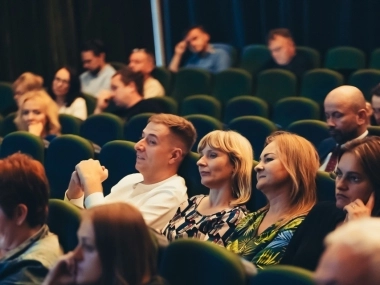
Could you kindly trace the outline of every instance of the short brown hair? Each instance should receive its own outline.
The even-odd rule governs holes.
[[[196,140],[197,134],[195,128],[191,122],[179,116],[170,114],[166,114],[160,113],[162,114],[158,114],[152,115],[149,119],[148,123],[151,122],[158,124],[162,124],[167,126],[173,134],[179,138],[184,144],[186,149],[183,150],[185,156],[188,152],[189,153]]]
[[[138,94],[143,97],[144,95],[144,90],[143,92],[144,86],[144,77],[143,73],[139,72],[135,72],[130,69],[131,68],[124,66],[126,67],[123,67],[115,73],[112,77],[112,78],[118,75],[120,75],[122,81],[124,85],[129,85],[130,83],[134,83]]]
[[[0,160],[0,206],[7,217],[11,219],[17,206],[20,204],[24,204],[28,210],[26,218],[27,224],[32,228],[46,223],[49,194],[49,189],[48,182],[43,165],[38,161],[24,154],[17,153]]]
[[[275,38],[275,36],[281,36],[289,39],[293,41],[293,38],[291,33],[288,29],[284,28],[276,28],[278,29],[273,29],[269,31],[267,38],[267,43]]]
[[[144,278],[157,275],[156,262],[156,250],[148,228],[139,210],[129,204],[123,203],[112,203],[94,207],[84,212],[84,218],[89,218],[92,222],[95,235],[95,241],[97,249],[102,265],[102,276],[99,284],[143,284]]]
[[[18,87],[21,86],[23,87],[23,92],[25,93],[29,91],[42,89],[43,85],[43,78],[40,76],[30,72],[26,72],[22,74],[13,82],[12,87],[14,93]]]

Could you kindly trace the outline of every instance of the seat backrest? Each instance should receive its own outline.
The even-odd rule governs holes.
[[[51,192],[51,198],[63,199],[64,195],[69,183],[72,174],[75,169],[75,167],[80,161],[94,158],[94,150],[92,144],[87,140],[81,137],[74,135],[62,135],[51,141],[47,150],[45,161],[45,169],[49,181]]]
[[[181,110],[181,115],[183,116],[195,114],[201,114],[210,116],[215,118],[219,120],[221,119],[222,106],[219,100],[212,96],[208,95],[193,95],[186,98],[182,101]]]
[[[80,126],[81,126],[83,122],[84,121],[74,116],[66,114],[59,114],[59,122],[61,126],[61,133],[64,134],[70,134],[79,135],[80,131]]]
[[[17,127],[15,123],[14,122],[15,117],[16,119],[17,113],[15,112],[9,114],[4,118],[2,126],[2,136],[4,136],[10,133],[17,131]]]
[[[369,65],[369,68],[380,69],[380,48],[376,48],[378,49],[373,50],[371,54]]]
[[[80,127],[80,135],[85,138],[91,141],[100,146],[102,146],[106,143],[110,141],[121,139],[123,138],[123,127],[124,123],[122,119],[115,115],[108,113],[102,113],[89,116],[83,123]]]
[[[56,199],[49,199],[49,210],[48,219],[47,223],[51,232],[57,235],[60,243],[65,253],[74,250],[78,243],[77,235],[77,231],[79,227],[81,218],[80,209],[69,203],[62,200]]]
[[[319,202],[326,201],[330,201],[334,202],[336,201],[335,192],[335,180],[330,177],[329,173],[321,171],[318,171],[316,179],[317,195],[317,201]]]
[[[0,82],[0,114],[5,117],[6,116],[10,113],[17,111],[17,105],[13,97],[13,95],[12,84],[8,82]]]
[[[167,68],[163,67],[155,67],[155,68],[151,73],[152,77],[153,77],[159,81],[165,90],[165,94],[168,95],[171,93],[172,85],[172,80],[173,76],[171,72]]]
[[[173,114],[178,114],[178,105],[177,101],[173,98],[168,96],[161,96],[157,97],[153,97],[145,100],[148,100],[155,103],[164,113]]]
[[[358,69],[365,68],[366,62],[366,58],[365,53],[361,50],[357,48],[346,46],[339,46],[341,47],[330,48],[327,52],[325,59],[324,67],[337,70],[338,69],[349,69],[353,70]]]
[[[258,116],[268,118],[269,114],[269,107],[267,102],[260,98],[252,96],[246,95],[238,96],[228,101],[225,107],[224,112],[224,123],[228,124],[231,120],[241,116],[248,116],[246,115]]]
[[[143,130],[146,126],[150,117],[154,114],[152,113],[141,113],[129,119],[124,125],[124,139],[128,141],[137,142],[140,140],[142,133]]]
[[[2,142],[0,150],[0,157],[4,158],[12,154],[19,152],[30,155],[33,159],[37,160],[43,164],[44,164],[44,155],[45,149],[44,144],[42,139],[28,132],[24,131],[16,131],[5,136]]]
[[[296,46],[296,53],[307,59],[307,61],[311,63],[311,67],[314,69],[315,68],[319,68],[321,63],[321,58],[320,53],[316,49],[304,46]]]
[[[269,266],[263,270],[259,271],[259,273],[251,278],[249,284],[252,285],[269,285],[280,284],[303,285],[311,285],[315,284],[314,281],[312,272],[305,269],[287,265],[272,265],[274,266]]]
[[[246,284],[246,278],[243,266],[238,256],[228,251],[224,248],[209,242],[201,241],[194,239],[180,239],[171,243],[164,252],[160,268],[160,273],[170,284],[193,285],[193,284],[202,285],[216,284],[221,285],[242,285]]]
[[[350,75],[349,81],[349,85],[352,85],[360,89],[364,95],[367,101],[371,101],[372,96],[371,91],[380,81],[380,71],[375,69],[362,69],[364,70],[359,70]]]
[[[271,59],[271,55],[269,50],[266,45],[249,45],[244,47],[242,53],[241,57],[240,66],[239,67],[244,69],[246,70],[254,76],[260,72],[268,63]]]
[[[87,115],[89,116],[93,114],[96,107],[97,101],[97,99],[93,96],[88,94],[82,93],[82,97],[85,99],[87,110]]]
[[[115,70],[119,70],[122,69],[122,68],[127,66],[125,63],[113,61],[114,62],[109,62],[109,63]]]
[[[301,120],[291,123],[287,128],[287,130],[292,133],[294,133],[303,137],[309,141],[316,147],[325,139],[329,138],[330,137],[329,132],[329,128],[325,122],[317,120]]]

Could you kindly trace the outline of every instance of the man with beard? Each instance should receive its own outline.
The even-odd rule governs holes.
[[[184,39],[176,45],[174,55],[168,68],[173,72],[178,72],[178,71],[183,55],[188,47],[193,54],[185,64],[184,67],[193,68],[201,68],[213,73],[216,73],[231,67],[231,59],[227,52],[223,49],[215,48],[209,43],[210,37],[209,35],[202,26],[194,26],[188,30]]]
[[[86,71],[80,75],[81,89],[82,92],[92,95],[96,97],[101,90],[110,90],[111,77],[113,76],[116,71],[111,65],[106,63],[105,59],[106,57],[104,44],[99,40],[96,39],[85,42],[81,50],[81,55],[83,67]]]
[[[366,102],[362,92],[357,87],[345,85],[334,89],[326,96],[324,103],[324,107],[326,119],[331,137],[322,141],[318,148],[318,152],[321,164],[320,170],[328,172],[334,171],[340,154],[341,148],[344,144],[351,140],[363,138],[368,135],[367,127],[368,125],[368,121],[366,107]]]

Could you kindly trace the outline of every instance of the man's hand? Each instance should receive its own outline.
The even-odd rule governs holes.
[[[78,175],[79,179],[84,191],[85,197],[87,197],[93,193],[97,192],[101,192],[103,191],[101,183],[108,177],[108,170],[104,167],[100,165],[99,161],[91,159],[85,160],[77,164],[75,169]]]
[[[40,137],[43,131],[44,127],[45,126],[41,123],[43,122],[39,122],[37,123],[33,123],[29,125],[28,126],[28,132],[39,137]]]
[[[373,209],[374,208],[375,200],[374,193],[372,193],[368,200],[367,204],[365,204],[359,199],[357,199],[353,202],[345,206],[343,209],[347,212],[345,222],[365,217],[370,217]]]
[[[187,46],[187,42],[184,40],[180,42],[175,46],[175,54],[178,55],[183,55],[183,54],[186,50]]]
[[[100,91],[97,97],[97,99],[96,112],[93,113],[100,113],[109,106],[109,103],[113,96],[112,97],[111,91],[107,90],[104,90]]]
[[[60,258],[53,268],[51,268],[43,283],[41,284],[46,285],[74,285],[75,283],[75,273],[76,269],[75,266],[74,255],[72,251],[61,257]]]
[[[72,174],[69,184],[68,190],[67,192],[67,196],[70,200],[73,199],[77,199],[83,196],[84,195],[84,191],[82,186],[80,182],[80,179],[77,172],[75,170]]]

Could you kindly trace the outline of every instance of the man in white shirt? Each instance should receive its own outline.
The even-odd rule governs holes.
[[[151,117],[142,134],[142,139],[135,144],[136,156],[136,169],[140,172],[125,177],[111,189],[111,193],[104,197],[101,183],[108,177],[108,170],[101,166],[99,162],[92,159],[80,162],[73,173],[65,199],[82,208],[89,208],[103,203],[126,202],[136,206],[142,213],[148,225],[156,229],[162,229],[165,225],[174,215],[179,205],[187,199],[186,188],[184,179],[177,175],[177,171],[184,157],[190,150],[196,139],[196,132],[194,126],[184,118],[169,114],[156,114]]]
[[[133,72],[139,72],[143,73],[144,77],[144,98],[146,99],[159,96],[165,96],[165,91],[160,82],[151,76],[151,73],[155,67],[154,55],[150,52],[145,49],[134,49],[131,54],[129,58],[129,63],[128,65]]]
[[[86,71],[80,75],[81,89],[82,92],[92,95],[96,97],[101,90],[109,90],[110,88],[111,77],[113,76],[116,71],[110,64],[106,63],[106,57],[104,44],[99,40],[89,40],[83,45],[81,55],[83,67]]]
[[[368,118],[365,99],[362,92],[357,87],[345,85],[333,89],[326,97],[324,103],[324,107],[326,119],[331,137],[322,141],[318,147],[318,152],[321,164],[320,170],[328,172],[334,171],[339,157],[341,147],[346,143],[351,140],[363,138],[368,135],[367,127],[368,125]]]

